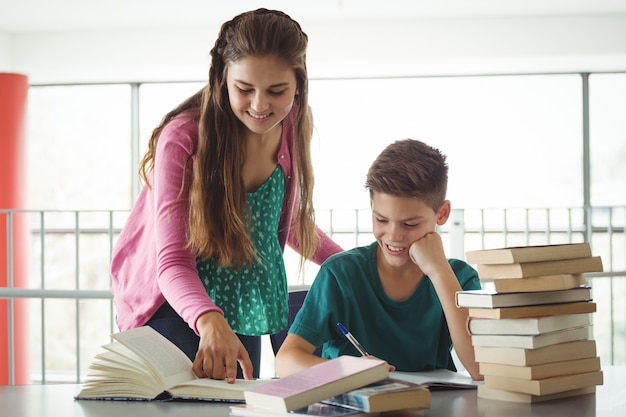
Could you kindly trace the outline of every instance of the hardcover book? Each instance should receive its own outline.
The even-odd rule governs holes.
[[[528,380],[534,380],[543,379],[566,375],[597,371],[601,370],[600,357],[594,357],[592,358],[576,359],[572,360],[553,362],[536,365],[520,366],[480,362],[479,365],[481,375],[490,375],[503,376]]]
[[[489,278],[520,278],[549,275],[564,274],[574,274],[590,272],[602,272],[603,268],[602,264],[601,257],[592,257],[535,262],[531,262],[504,264],[478,264],[476,268],[480,278],[484,279]]]
[[[551,345],[572,341],[589,339],[589,327],[583,327],[563,330],[535,335],[472,335],[471,338],[473,347],[480,347],[491,346],[498,347],[513,347],[531,349],[535,349]]]
[[[430,408],[431,402],[430,390],[424,385],[391,378],[388,378],[355,390],[352,390],[323,401],[323,402],[335,405],[354,409],[371,413],[376,412],[392,411],[419,408]]]
[[[75,399],[128,400],[156,400],[187,399],[213,401],[244,402],[244,391],[265,384],[271,380],[248,380],[240,379],[231,385],[224,380],[199,379],[192,370],[192,363],[183,352],[166,338],[149,326],[144,326],[112,335],[115,342],[102,346],[106,350],[98,354],[88,370],[85,382]]]
[[[282,378],[274,380],[261,386],[253,388],[244,392],[246,404],[253,407],[285,412],[296,410],[351,390],[359,388],[389,377],[388,365],[385,361],[344,355],[318,364]]]
[[[570,314],[524,318],[504,319],[489,319],[485,318],[469,317],[468,327],[469,332],[474,335],[484,335],[488,334],[497,335],[534,335],[572,328],[587,326],[592,325],[590,314]]]
[[[491,388],[483,384],[478,387],[477,394],[478,398],[490,399],[521,403],[537,403],[562,398],[566,398],[594,393],[596,392],[596,387],[595,385],[577,389],[565,391],[553,394],[545,395],[535,395]]]
[[[499,293],[487,290],[467,290],[456,292],[456,300],[457,306],[467,308],[488,308],[511,307],[537,305],[589,301],[592,299],[590,287],[579,287],[571,289],[553,291],[533,292]]]
[[[568,303],[544,305],[512,307],[492,308],[468,308],[469,317],[490,318],[494,319],[517,318],[524,318],[542,316],[566,314],[593,313],[596,311],[596,304],[592,302],[586,301],[587,302]]]
[[[587,281],[584,274],[559,274],[555,275],[549,275],[533,277],[521,278],[487,279],[481,279],[484,288],[490,286],[498,293],[523,292],[533,292],[559,290],[563,290],[586,285]]]
[[[517,392],[535,395],[548,395],[581,388],[600,385],[603,385],[603,374],[601,370],[592,372],[561,376],[539,380],[526,380],[503,376],[485,375],[485,385],[490,388]]]
[[[580,341],[567,342],[548,346],[536,349],[531,349],[507,347],[474,347],[475,356],[475,360],[480,363],[485,362],[521,366],[529,366],[554,362],[596,357],[597,353],[595,340],[578,340]]]
[[[572,243],[570,244],[557,244],[551,245],[529,246],[512,247],[471,251],[466,252],[466,258],[468,263],[473,264],[504,264],[555,260],[592,257],[592,255],[589,243]]]

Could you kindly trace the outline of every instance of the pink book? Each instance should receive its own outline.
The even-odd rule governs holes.
[[[244,396],[247,404],[254,407],[287,412],[302,408],[311,404],[384,379],[389,376],[388,365],[385,361],[360,357],[345,356],[340,357],[327,361],[285,377],[244,392]]]

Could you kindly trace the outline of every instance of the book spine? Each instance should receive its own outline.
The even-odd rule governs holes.
[[[349,393],[345,393],[340,395],[336,396],[324,401],[326,403],[343,407],[357,410],[367,412],[371,411],[370,410],[368,398],[361,395],[353,394]]]

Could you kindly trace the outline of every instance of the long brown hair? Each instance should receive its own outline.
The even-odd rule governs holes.
[[[247,56],[274,56],[293,69],[297,84],[295,103],[297,110],[294,122],[294,142],[292,152],[293,179],[296,183],[297,210],[293,218],[302,260],[312,258],[317,246],[312,198],[314,181],[310,150],[313,128],[308,103],[308,76],[306,66],[306,52],[308,38],[298,23],[282,12],[264,9],[259,9],[239,15],[223,24],[211,53],[212,59],[207,86],[165,116],[160,125],[154,131],[139,171],[145,181],[153,165],[156,142],[163,128],[176,114],[200,107],[198,144],[195,156],[190,194],[188,245],[201,259],[213,259],[218,265],[238,268],[256,259],[256,250],[250,235],[246,212],[249,208],[243,180],[243,169],[246,157],[244,142],[245,127],[236,117],[230,108],[226,79],[229,64]]]

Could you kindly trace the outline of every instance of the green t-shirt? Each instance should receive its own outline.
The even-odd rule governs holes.
[[[430,279],[424,277],[413,294],[406,300],[400,302],[392,300],[384,293],[376,265],[376,250],[379,243],[375,242],[368,246],[355,248],[332,256],[322,266],[308,293],[304,303],[289,331],[317,346],[323,345],[322,357],[333,358],[343,355],[359,356],[358,352],[338,329],[337,322],[341,322],[359,341],[369,354],[385,360],[400,371],[416,371],[445,368],[456,370],[451,357],[452,342],[441,304]],[[476,271],[464,261],[449,258],[450,264],[463,290],[480,289],[480,282]]]

